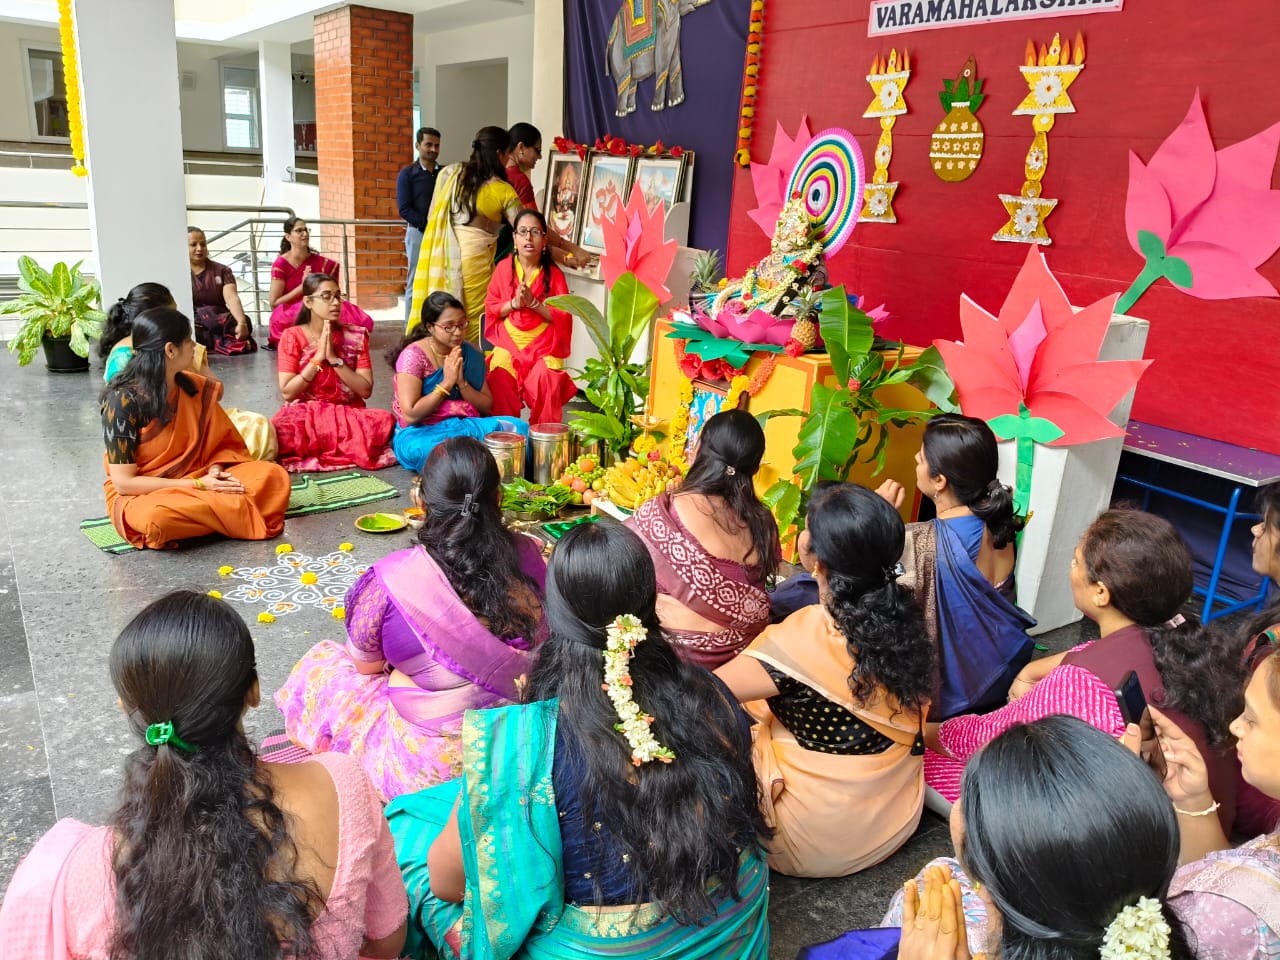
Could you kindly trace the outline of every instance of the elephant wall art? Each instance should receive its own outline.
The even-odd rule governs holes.
[[[636,111],[637,85],[649,77],[656,77],[652,111],[661,111],[667,106],[675,107],[685,100],[681,60],[681,17],[711,0],[623,0],[608,36],[606,58],[606,75],[613,79],[617,87],[616,115],[622,117]]]

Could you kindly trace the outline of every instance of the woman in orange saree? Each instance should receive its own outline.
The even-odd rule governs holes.
[[[237,429],[219,405],[223,384],[188,372],[194,349],[190,321],[175,309],[154,308],[136,316],[132,332],[134,355],[102,393],[106,478],[104,488],[108,511],[117,532],[135,548],[174,548],[183,539],[218,533],[233,539],[262,540],[281,533],[290,490],[288,474],[276,464],[252,460]]]

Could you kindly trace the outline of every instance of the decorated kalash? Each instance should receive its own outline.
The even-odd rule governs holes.
[[[758,494],[774,513],[787,540],[813,487],[822,480],[851,479],[874,487],[880,474],[906,480],[914,477],[913,457],[932,406],[930,394],[950,395],[950,387],[935,351],[887,343],[876,336],[874,324],[888,314],[881,307],[864,312],[861,299],[829,281],[826,260],[848,240],[864,203],[866,180],[861,152],[849,131],[831,128],[813,136],[804,120],[794,140],[780,133],[769,163],[752,165],[759,207],[749,214],[771,239],[769,253],[737,278],[721,278],[718,254],[706,253],[695,263],[690,304],[655,317],[675,251],[675,242],[662,243],[662,205],[650,212],[635,196],[608,226],[601,272],[610,292],[607,318],[576,297],[558,304],[580,316],[601,354],[589,364],[585,393],[596,409],[569,424],[578,435],[598,441],[615,460],[589,492],[596,510],[623,516],[678,481],[695,456],[699,431],[709,418],[726,409],[746,409],[765,423],[766,454],[755,480]],[[654,317],[649,368],[628,361]],[[914,490],[908,489],[902,510],[909,519],[915,509]],[[643,414],[628,404],[643,400]]]

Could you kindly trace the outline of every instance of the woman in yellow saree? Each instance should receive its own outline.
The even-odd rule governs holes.
[[[463,302],[468,320],[466,340],[479,343],[487,287],[492,276],[495,247],[503,223],[512,224],[523,205],[505,175],[511,149],[508,132],[496,126],[481,127],[473,140],[471,157],[465,163],[448,165],[439,174],[414,276],[413,298],[406,330],[418,321],[426,297],[435,290],[444,290]]]

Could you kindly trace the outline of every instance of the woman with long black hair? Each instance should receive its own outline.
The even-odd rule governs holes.
[[[767,872],[757,839],[762,825],[745,721],[729,694],[711,674],[679,658],[656,620],[654,570],[643,545],[634,534],[616,523],[579,525],[559,542],[548,570],[547,607],[552,633],[537,655],[522,705],[466,713],[462,779],[394,801],[387,812],[412,902],[407,953],[416,957],[534,956],[576,960],[598,957],[762,960],[768,955]]]
[[[200,593],[179,590],[151,603],[128,624],[112,646],[108,664],[121,707],[139,744],[127,761],[121,799],[107,826],[91,827],[70,819],[61,820],[31,851],[10,884],[0,916],[0,938],[7,956],[123,958],[130,960],[274,960],[282,956],[335,960],[397,957],[404,942],[406,899],[381,809],[357,763],[337,754],[298,764],[268,764],[257,757],[243,730],[243,716],[260,701],[254,646],[244,621],[226,604]]]
[[[466,340],[479,343],[486,293],[493,270],[497,239],[503,223],[513,225],[522,204],[506,173],[512,144],[507,130],[489,125],[478,130],[471,144],[472,152],[466,163],[447,165],[438,176],[413,282],[413,299],[409,314],[411,326],[420,315],[425,298],[433,291],[445,290],[464,304],[467,322]]]
[[[843,876],[872,866],[895,852],[912,835],[924,808],[923,721],[934,687],[936,671],[933,648],[914,597],[897,583],[905,526],[896,511],[878,495],[853,484],[820,485],[810,502],[799,548],[810,557],[821,600],[765,630],[745,651],[715,671],[757,721],[753,754],[762,789],[766,821],[776,829],[768,858],[775,871],[798,876]]]
[[[132,320],[132,356],[104,388],[101,398],[107,477],[105,488],[108,512],[118,533],[136,548],[164,549],[186,539],[215,533],[236,539],[258,540],[274,538],[282,531],[290,488],[289,476],[276,464],[253,460],[239,432],[219,403],[223,384],[190,371],[195,348],[189,319],[174,309],[163,307],[143,311]]]
[[[547,631],[542,609],[546,569],[537,541],[507,529],[501,515],[499,474],[494,459],[480,441],[460,436],[439,444],[427,460],[421,477],[426,518],[416,547],[394,552],[375,562],[349,590],[345,604],[348,641],[345,647],[323,640],[299,661],[276,697],[291,740],[312,752],[335,751],[356,755],[385,800],[457,777],[462,765],[462,713],[518,700],[517,679],[528,672],[531,652]]]
[[[753,481],[765,449],[764,432],[753,416],[743,410],[728,410],[711,417],[702,429],[694,462],[680,487],[644,502],[626,522],[645,542],[656,566],[659,595],[658,612],[664,628],[683,655],[711,670],[735,656],[769,623],[769,600],[764,586],[775,574],[781,555],[776,520],[755,494]]]

